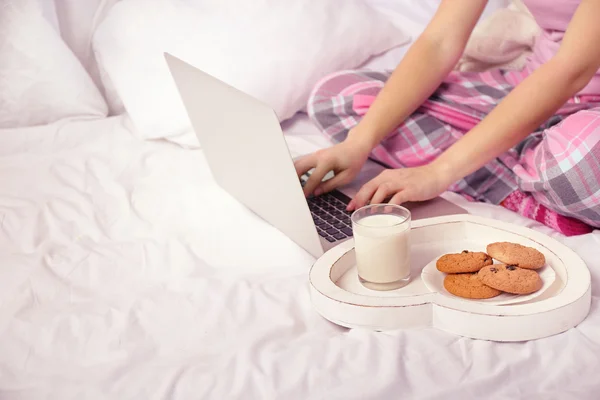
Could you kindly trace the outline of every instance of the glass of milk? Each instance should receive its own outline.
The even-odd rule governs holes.
[[[411,214],[409,210],[400,206],[389,204],[376,204],[362,207],[355,211],[351,216],[352,223],[356,258],[359,280],[367,288],[377,290],[392,290],[400,288],[408,284],[410,280],[410,242]]]

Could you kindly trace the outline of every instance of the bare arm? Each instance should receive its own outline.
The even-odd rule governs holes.
[[[488,0],[443,0],[428,26],[411,47],[399,65],[392,74],[362,120],[349,134],[348,139],[360,143],[371,150],[411,114],[436,90],[458,61],[475,26]]]
[[[600,24],[598,23],[600,14],[600,0],[582,0],[566,32],[560,49],[554,58],[539,68],[512,91],[488,116],[434,162],[451,183],[477,170],[488,162],[506,151],[521,141],[550,117],[571,97],[585,87],[600,67]]]
[[[401,62],[392,74],[359,124],[350,131],[346,140],[332,147],[319,150],[296,161],[294,166],[299,177],[307,171],[314,170],[303,188],[306,195],[323,193],[350,182],[360,171],[372,149],[421,105],[439,86],[442,81],[458,62],[470,35],[488,0],[442,0],[435,15],[424,31],[411,47]],[[334,171],[334,177],[323,182],[323,179],[329,171]]]
[[[600,0],[582,0],[568,28],[559,51],[555,57],[538,69],[522,82],[481,122],[430,164],[421,167],[387,170],[363,186],[348,207],[351,210],[362,206],[369,202],[378,203],[391,196],[391,203],[399,204],[409,201],[428,200],[440,194],[454,182],[465,177],[515,145],[536,129],[559,109],[568,99],[585,87],[600,67],[600,25],[597,20],[600,13]]]

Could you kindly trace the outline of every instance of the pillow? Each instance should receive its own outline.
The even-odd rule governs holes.
[[[106,90],[103,86],[97,64],[92,51],[92,41],[93,33],[111,8],[118,0],[87,0],[83,1],[79,0],[45,0],[44,4],[55,4],[56,14],[56,18],[60,27],[60,34],[63,40],[80,62],[102,93]]]
[[[21,0],[3,3],[0,15],[0,79],[0,128],[13,128],[51,123],[63,118],[78,116],[106,116],[107,106],[102,96],[83,67],[61,39],[55,27],[45,16],[39,0]]]
[[[42,1],[38,3],[40,4],[42,14],[44,17],[55,30],[55,31],[60,33],[60,28],[58,20],[58,16],[56,12],[55,1]]]
[[[523,68],[531,54],[533,47],[541,29],[532,15],[522,2],[513,0],[508,8],[498,10],[493,14],[476,26],[470,38],[463,55],[456,68],[461,71],[481,71],[493,69],[510,69],[519,70]]]
[[[110,99],[110,103],[121,101],[140,134],[146,138],[172,137],[190,131],[190,123],[164,59],[163,52],[168,52],[270,105],[276,112],[281,121],[288,119],[304,107],[313,86],[321,77],[337,70],[356,67],[373,55],[406,43],[408,37],[383,16],[360,0],[223,0],[218,2],[210,0],[123,0],[113,7],[94,35],[93,44],[97,60],[118,97]]]

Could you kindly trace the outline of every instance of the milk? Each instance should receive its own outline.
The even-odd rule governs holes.
[[[359,278],[365,287],[380,290],[389,290],[398,288],[407,284],[410,278],[410,222],[404,217],[392,214],[376,214],[363,217],[352,225],[355,244],[355,253]]]

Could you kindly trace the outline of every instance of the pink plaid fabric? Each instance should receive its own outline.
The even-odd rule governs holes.
[[[571,99],[554,115],[521,143],[472,174],[452,185],[451,190],[478,201],[499,204],[517,189],[529,193],[541,204],[563,215],[573,217],[596,227],[600,227],[600,95]],[[480,121],[526,76],[524,72],[495,70],[480,73],[468,72],[452,72],[434,94],[414,113],[384,139],[373,151],[372,156],[392,168],[411,167],[427,164],[434,159]],[[334,142],[342,142],[350,129],[358,123],[392,72],[360,71],[343,71],[327,76],[315,86],[308,104],[308,113],[323,133]]]

